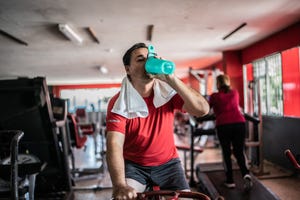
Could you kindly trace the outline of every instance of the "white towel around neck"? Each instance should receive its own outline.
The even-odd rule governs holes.
[[[115,103],[113,107],[112,112],[120,115],[126,118],[130,119],[138,117],[144,118],[148,116],[148,109],[146,104],[143,98],[132,85],[126,76],[122,81],[122,84],[119,96]],[[154,96],[153,103],[156,108],[160,107],[169,101],[176,93],[176,91],[166,83],[155,78],[153,88],[154,92]]]

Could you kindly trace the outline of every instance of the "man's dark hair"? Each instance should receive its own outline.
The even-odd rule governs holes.
[[[129,65],[130,65],[131,53],[135,50],[141,48],[148,48],[145,43],[138,43],[134,44],[131,48],[127,50],[123,57],[123,62],[124,66]]]

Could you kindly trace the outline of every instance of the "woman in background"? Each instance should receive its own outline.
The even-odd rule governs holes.
[[[234,182],[233,177],[231,157],[231,147],[232,145],[234,155],[236,159],[240,169],[242,176],[244,180],[244,189],[247,190],[251,189],[252,185],[251,175],[249,175],[249,171],[246,165],[246,161],[244,153],[244,143],[246,131],[245,119],[239,108],[239,96],[238,91],[230,88],[230,78],[226,75],[218,75],[217,78],[217,84],[218,92],[212,94],[209,101],[210,105],[214,112],[216,116],[216,124],[217,134],[222,150],[225,166],[226,180],[224,185],[229,188],[233,188],[236,186]]]

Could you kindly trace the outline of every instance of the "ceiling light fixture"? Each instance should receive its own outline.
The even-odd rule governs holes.
[[[100,67],[99,65],[99,70],[101,74],[107,74],[108,72],[108,70],[105,66],[101,65]]]
[[[78,44],[80,44],[84,41],[83,40],[70,26],[71,25],[65,24],[59,24],[58,26],[60,31],[69,39],[74,42]]]

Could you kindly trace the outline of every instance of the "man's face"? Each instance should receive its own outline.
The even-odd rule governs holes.
[[[132,79],[138,79],[149,80],[151,79],[149,74],[146,73],[145,68],[145,63],[147,59],[148,49],[146,48],[138,48],[133,51],[131,55],[130,65],[125,67],[127,73],[131,78]]]

